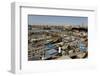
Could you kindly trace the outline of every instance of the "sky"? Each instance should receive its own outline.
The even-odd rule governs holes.
[[[29,25],[38,24],[64,24],[77,25],[83,25],[81,24],[87,25],[88,23],[88,18],[86,17],[82,17],[68,16],[54,16],[40,15],[28,15],[28,23]]]

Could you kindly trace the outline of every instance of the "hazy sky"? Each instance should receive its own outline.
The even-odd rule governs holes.
[[[87,25],[88,23],[88,18],[86,17],[82,17],[68,16],[50,16],[36,15],[28,15],[28,23],[29,25],[38,24],[69,24],[80,25],[84,24]]]

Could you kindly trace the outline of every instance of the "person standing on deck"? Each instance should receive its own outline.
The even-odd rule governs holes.
[[[59,45],[58,50],[59,55],[62,56],[61,45]]]

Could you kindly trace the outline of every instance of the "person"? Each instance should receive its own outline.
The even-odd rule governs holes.
[[[61,47],[59,47],[58,53],[61,53]]]
[[[61,57],[62,56],[61,45],[59,45],[58,49],[58,53]]]

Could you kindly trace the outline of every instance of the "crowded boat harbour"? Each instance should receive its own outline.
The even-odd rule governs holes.
[[[40,24],[42,25],[36,24],[38,25],[33,24],[35,25],[28,25],[28,61],[41,60],[53,60],[70,59],[83,59],[88,58],[88,27],[84,25],[85,26],[79,25],[71,25],[67,24],[63,25],[52,25],[44,24],[46,25],[42,24],[44,25]]]

